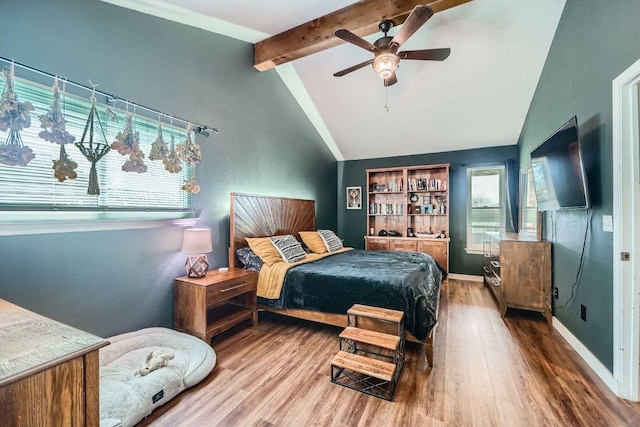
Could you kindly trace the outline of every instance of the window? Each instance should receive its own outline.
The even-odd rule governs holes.
[[[490,167],[475,167],[467,169],[467,252],[482,253],[483,233],[487,231],[497,231],[505,227],[505,166],[492,166]]]
[[[31,126],[21,131],[22,142],[33,150],[35,157],[25,167],[0,165],[0,222],[9,223],[47,220],[126,219],[152,219],[183,218],[192,216],[192,196],[180,188],[191,172],[184,164],[181,172],[174,174],[167,172],[162,161],[152,161],[147,158],[151,144],[156,140],[158,129],[156,120],[134,115],[134,125],[139,133],[140,147],[145,152],[146,173],[125,172],[120,169],[128,158],[111,149],[96,165],[101,195],[87,195],[90,163],[73,144],[64,145],[68,155],[77,165],[77,179],[60,182],[54,178],[53,161],[59,159],[60,145],[43,140],[37,135],[42,129],[38,117],[48,110],[53,97],[51,88],[31,82],[15,78],[15,90],[20,100],[31,102],[35,109],[31,114]],[[67,121],[66,128],[79,141],[83,132],[90,106],[90,100],[68,94],[59,100]],[[107,143],[111,144],[127,122],[125,111],[111,108],[115,115],[107,114],[104,105],[98,105],[98,111],[106,136]],[[173,134],[176,144],[182,143],[187,135],[185,130],[163,122],[163,135],[168,145]],[[0,93],[4,87],[5,81],[0,78]],[[0,132],[0,138],[6,138],[7,132]]]

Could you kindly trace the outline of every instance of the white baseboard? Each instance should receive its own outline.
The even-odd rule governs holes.
[[[571,332],[555,317],[553,317],[552,322],[553,326],[556,330],[570,345],[576,352],[596,374],[616,395],[620,396],[620,384],[615,379],[613,375]]]
[[[451,279],[478,282],[483,282],[484,280],[484,276],[469,275],[465,274],[449,273],[447,277]]]

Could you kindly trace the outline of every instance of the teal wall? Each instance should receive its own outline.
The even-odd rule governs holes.
[[[543,228],[544,238],[553,242],[553,280],[560,297],[555,304],[554,315],[611,371],[613,364],[612,274],[612,234],[602,231],[602,214],[612,214],[612,81],[640,57],[640,3],[636,0],[618,0],[606,2],[591,0],[567,0],[566,4],[518,143],[522,167],[530,163],[530,151],[571,117],[577,115],[586,159],[589,190],[593,205],[590,228],[586,241],[584,268],[581,280],[575,285],[589,213],[585,211],[559,211],[545,214]],[[587,322],[580,320],[580,304],[587,306]],[[559,310],[558,306],[565,305],[574,292],[576,301],[567,308]]]
[[[2,2],[2,24],[0,28],[0,55],[87,85],[89,78],[102,90],[150,107],[219,128],[220,134],[195,139],[202,147],[204,159],[196,172],[203,191],[195,198],[200,220],[198,225],[212,227],[214,251],[209,257],[213,268],[227,264],[229,192],[238,192],[315,199],[317,203],[317,222],[319,227],[336,228],[337,162],[274,70],[261,73],[253,68],[253,49],[251,44],[93,0],[24,0]],[[184,257],[179,251],[183,229],[168,226],[154,229],[17,236],[0,236],[0,297],[101,336],[106,336],[143,327],[172,325],[172,280],[183,273]]]
[[[482,255],[466,254],[465,250],[466,244],[466,168],[486,164],[504,163],[508,159],[516,160],[518,155],[517,145],[478,149],[416,155],[338,162],[338,231],[346,245],[360,248],[364,247],[364,237],[366,233],[367,214],[366,203],[366,169],[446,163],[450,163],[450,216],[450,272],[459,274],[482,275]],[[346,186],[363,186],[363,210],[346,210],[346,197],[345,190]]]

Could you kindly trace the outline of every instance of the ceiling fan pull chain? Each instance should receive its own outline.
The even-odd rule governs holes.
[[[386,86],[384,87],[385,93],[385,109],[388,113],[389,112],[388,103],[388,87]]]

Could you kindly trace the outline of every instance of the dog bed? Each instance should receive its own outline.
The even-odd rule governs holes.
[[[196,384],[205,378],[214,368],[216,361],[216,354],[208,344],[198,338],[169,329],[156,327],[123,334],[108,338],[111,344],[100,349],[100,427],[133,426],[151,413],[157,407],[169,401],[183,390]]]

